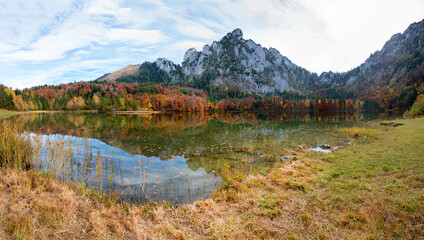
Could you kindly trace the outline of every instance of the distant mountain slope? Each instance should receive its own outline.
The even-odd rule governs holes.
[[[244,40],[241,29],[236,29],[225,36],[219,41],[214,41],[210,46],[206,44],[201,52],[193,48],[186,51],[181,66],[163,58],[158,58],[154,63],[146,62],[141,65],[130,65],[106,76],[101,79],[129,82],[151,82],[167,84],[186,84],[195,83],[198,87],[211,86],[235,89],[245,92],[266,93],[280,92],[287,90],[292,90],[300,92],[308,92],[323,88],[335,87],[360,89],[371,85],[400,86],[405,84],[405,80],[424,71],[424,20],[420,22],[411,24],[402,34],[396,34],[388,41],[381,50],[374,53],[361,65],[350,71],[343,73],[324,72],[320,76],[294,64],[286,57],[282,55],[274,48],[263,48],[252,40]]]
[[[319,80],[321,83],[325,83],[331,86],[337,84],[347,86],[357,86],[367,84],[378,84],[390,86],[400,85],[404,84],[403,80],[411,75],[414,71],[423,66],[424,60],[424,20],[420,22],[411,24],[404,32],[393,35],[389,41],[387,41],[381,50],[374,53],[362,64],[358,67],[345,73],[337,73],[327,72],[320,75]]]
[[[156,62],[153,63],[149,62],[145,62],[138,66],[138,71],[134,71],[133,73],[126,75],[121,75],[117,78],[115,78],[115,81],[120,82],[132,83],[134,82],[145,83],[149,82],[167,85],[183,83],[184,75],[182,72],[180,67],[174,64],[170,61],[164,58],[158,58]]]
[[[105,74],[105,75],[97,79],[98,80],[114,81],[119,78],[127,76],[137,76],[140,72],[140,64],[136,65],[128,65],[125,67],[121,69],[109,74]]]

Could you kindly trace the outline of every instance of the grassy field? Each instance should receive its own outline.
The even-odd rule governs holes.
[[[424,119],[420,119],[396,121],[405,125],[394,128],[384,128],[375,141],[367,144],[353,146],[339,150],[333,155],[322,158],[330,163],[318,179],[315,189],[309,193],[308,202],[301,214],[312,216],[317,213],[321,213],[317,219],[321,218],[332,225],[332,230],[326,234],[335,233],[334,238],[357,239],[424,239],[424,123]]]
[[[42,172],[20,170],[15,168],[2,168],[0,174],[0,239],[14,238],[21,239],[226,239],[424,239],[424,118],[409,120],[395,120],[403,125],[395,127],[391,124],[383,126],[376,122],[366,129],[343,129],[342,131],[352,136],[353,144],[337,150],[330,154],[312,152],[301,146],[286,152],[295,161],[277,164],[275,168],[263,169],[255,175],[234,177],[226,181],[211,199],[177,207],[165,203],[157,205],[132,205],[125,203],[116,204],[116,196],[97,193],[80,184],[69,185],[56,180]]]

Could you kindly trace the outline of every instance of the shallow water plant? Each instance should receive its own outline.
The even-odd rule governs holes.
[[[0,123],[0,167],[11,167],[23,169],[29,169],[31,164],[31,155],[32,149],[30,140],[28,136],[20,133],[17,126],[13,123],[5,121]]]
[[[378,134],[376,130],[375,129],[358,127],[352,127],[350,128],[342,128],[341,131],[344,134],[348,137],[352,138],[365,137],[372,138],[376,138]]]

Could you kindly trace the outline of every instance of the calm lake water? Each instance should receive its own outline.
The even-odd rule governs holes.
[[[272,167],[285,149],[303,144],[312,148],[319,144],[342,145],[346,138],[335,133],[343,127],[366,126],[369,120],[393,118],[385,114],[374,114],[346,113],[334,115],[310,114],[284,115],[260,118],[252,114],[244,115],[237,114],[211,115],[198,114],[188,115],[175,114],[171,115],[147,115],[149,116],[75,113],[41,113],[15,116],[9,119],[22,127],[31,139],[35,149],[34,162],[42,171],[51,172],[64,181],[74,181],[104,192],[114,191],[120,194],[121,199],[136,202],[168,201],[175,204],[188,203],[209,197],[227,177],[236,174],[247,174],[264,167]]]

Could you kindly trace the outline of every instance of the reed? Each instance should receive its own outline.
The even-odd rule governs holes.
[[[24,134],[20,134],[18,127],[13,123],[5,121],[0,123],[0,167],[11,167],[21,169],[29,169],[31,165],[31,157],[32,149],[31,142],[28,135]]]
[[[32,147],[33,155],[33,165],[37,167],[38,169],[40,166],[40,153],[42,146],[42,138],[38,135],[33,135],[31,138],[32,143],[33,143]]]
[[[103,160],[104,160],[100,152],[99,151],[97,155],[96,172],[97,188],[99,188],[99,180],[100,182],[100,190],[102,193],[103,183]]]
[[[109,162],[108,167],[109,165],[108,169],[107,173],[108,172],[109,187],[110,189],[114,181],[115,171],[115,166],[112,160],[110,159],[108,159],[108,164]]]
[[[70,138],[60,137],[56,139],[49,136],[45,142],[44,140],[44,149],[45,149],[42,153],[42,158],[40,163],[42,168],[46,169],[55,176],[63,180],[69,180],[72,175],[73,168],[73,164],[72,159],[74,150],[72,141]],[[39,140],[34,141],[35,149],[39,149],[41,145],[37,145],[43,140],[37,139]],[[34,152],[33,157],[37,158],[36,156],[40,154],[38,152]]]

